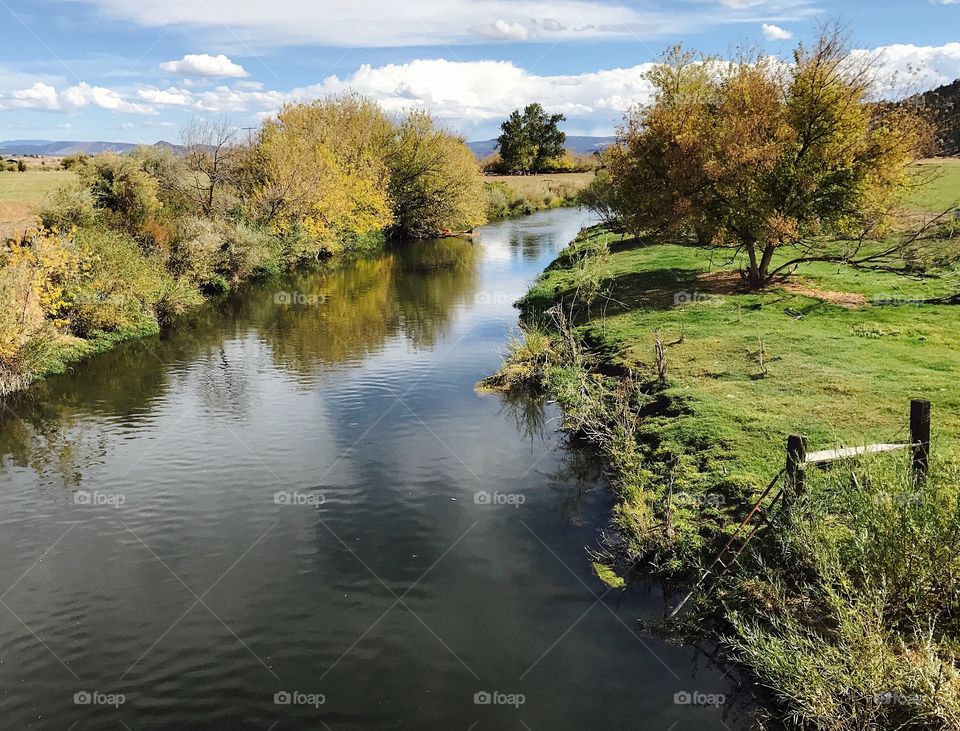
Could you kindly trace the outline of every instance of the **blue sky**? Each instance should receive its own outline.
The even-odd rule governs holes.
[[[151,143],[161,138],[175,141],[190,118],[227,116],[239,126],[253,126],[286,102],[350,89],[372,96],[393,111],[425,106],[447,125],[476,140],[494,136],[501,117],[531,99],[568,115],[569,134],[609,134],[628,107],[647,98],[644,69],[665,48],[677,41],[706,52],[721,53],[741,44],[760,44],[770,53],[787,54],[796,42],[810,37],[824,17],[839,19],[848,25],[856,48],[880,52],[880,74],[889,80],[896,72],[899,87],[928,87],[960,77],[960,0],[841,1],[831,0],[328,0],[0,0],[0,139],[97,139]]]

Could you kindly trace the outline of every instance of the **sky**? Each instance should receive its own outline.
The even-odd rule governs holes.
[[[446,126],[473,140],[495,138],[500,122],[511,111],[533,100],[567,116],[567,134],[610,135],[629,108],[650,98],[644,73],[664,50],[677,42],[706,53],[726,53],[740,46],[758,46],[770,54],[788,56],[797,43],[813,38],[822,22],[837,19],[849,28],[854,48],[877,54],[885,89],[929,89],[960,77],[960,0],[324,0],[0,0],[0,140],[28,139],[125,141],[149,144],[162,139],[175,142],[192,118],[227,118],[239,127],[254,127],[285,104],[350,90],[375,98],[392,113],[424,107]]]

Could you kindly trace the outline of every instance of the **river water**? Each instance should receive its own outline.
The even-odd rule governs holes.
[[[331,269],[249,288],[228,301],[207,307],[167,338],[133,342],[77,365],[4,408],[0,435],[0,727],[6,729],[491,729],[733,729],[736,725],[710,694],[730,694],[731,681],[692,648],[672,646],[638,632],[636,620],[663,611],[657,590],[640,586],[608,593],[591,572],[586,547],[597,545],[611,502],[585,457],[563,446],[551,406],[474,394],[474,383],[495,369],[516,317],[512,303],[590,217],[569,208],[487,225],[479,241],[450,240],[413,244]]]

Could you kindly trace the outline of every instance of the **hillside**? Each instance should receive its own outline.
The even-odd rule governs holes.
[[[0,142],[0,155],[9,155],[16,156],[33,155],[49,157],[57,157],[81,153],[88,154],[98,154],[106,152],[127,152],[135,149],[141,145],[131,143],[99,141],[62,141],[40,140],[10,140]],[[178,149],[178,146],[165,141],[161,141],[152,146]]]
[[[933,112],[937,125],[937,154],[943,156],[953,156],[960,155],[960,79],[951,84],[942,86],[936,89],[919,95],[920,101]]]

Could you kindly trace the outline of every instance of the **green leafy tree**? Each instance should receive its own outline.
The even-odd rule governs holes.
[[[742,54],[728,60],[701,58],[675,47],[648,75],[656,90],[655,101],[628,114],[617,145],[605,154],[605,171],[587,197],[604,214],[613,214],[627,231],[642,236],[725,249],[744,254],[743,278],[756,289],[790,274],[801,262],[826,261],[862,265],[890,263],[913,238],[882,245],[906,188],[915,183],[908,168],[923,153],[929,139],[929,126],[917,108],[873,103],[874,77],[869,61],[852,52],[839,31],[827,31],[810,47],[799,46],[789,67],[762,54]],[[774,256],[782,249],[791,251],[787,256]],[[853,242],[838,248],[837,240]]]
[[[482,177],[476,159],[462,138],[436,127],[430,115],[424,112],[413,112],[398,126],[387,159],[390,172],[390,194],[394,215],[394,232],[404,237],[421,238],[431,237],[446,231],[465,231],[485,221],[485,195]]]
[[[518,110],[514,111],[501,126],[502,133],[498,139],[498,146],[504,171],[508,173],[528,173],[537,174],[549,168],[552,161],[564,157],[566,136],[559,128],[559,124],[565,121],[565,116],[561,114],[548,114],[539,103],[533,103],[526,106],[522,113]]]

